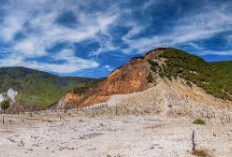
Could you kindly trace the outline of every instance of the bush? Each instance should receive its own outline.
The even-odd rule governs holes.
[[[152,83],[154,80],[154,79],[151,73],[150,72],[147,78],[148,83]]]
[[[158,63],[152,60],[148,60],[148,61],[151,66],[151,70],[155,72],[160,72],[160,67]]]
[[[205,150],[195,150],[192,152],[192,156],[193,155],[200,157],[208,157],[209,155],[207,151]]]
[[[150,65],[154,67],[158,67],[159,65],[157,62],[150,60],[147,61],[151,64]]]
[[[197,120],[194,120],[193,124],[201,125],[205,125],[205,124],[204,120],[200,119],[195,119]]]

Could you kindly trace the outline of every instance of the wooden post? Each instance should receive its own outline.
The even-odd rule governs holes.
[[[116,115],[118,115],[118,109],[117,98],[116,99]]]
[[[192,134],[192,151],[195,151],[196,149],[195,136],[195,131],[193,129]]]
[[[3,124],[5,124],[4,117],[4,113],[3,116]]]

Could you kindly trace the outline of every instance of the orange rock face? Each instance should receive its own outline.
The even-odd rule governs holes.
[[[79,100],[83,99],[83,95],[78,95],[72,92],[70,92],[66,94],[64,99],[66,102],[70,102],[81,101]]]
[[[76,95],[68,92],[65,99],[67,102],[72,100],[74,102],[74,106],[77,107],[82,107],[99,103],[105,102],[109,99],[111,95],[118,94],[125,94],[146,90],[148,87],[148,82],[147,78],[150,72],[150,65],[148,62],[148,60],[156,57],[162,53],[162,49],[158,49],[149,53],[144,57],[134,58],[130,60],[127,64],[111,73],[106,80],[102,81],[98,86],[93,89],[90,89],[86,91],[83,95]]]

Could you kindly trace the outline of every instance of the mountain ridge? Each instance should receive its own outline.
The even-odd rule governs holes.
[[[227,100],[232,100],[232,92],[227,88],[223,89],[220,80],[217,75],[221,70],[215,70],[211,63],[205,61],[205,60],[198,56],[188,53],[184,51],[172,48],[157,48],[157,49],[150,51],[145,55],[140,57],[136,57],[132,58],[129,62],[122,66],[114,70],[107,78],[107,79],[99,83],[99,86],[86,90],[81,93],[70,92],[65,96],[72,95],[72,102],[69,102],[68,98],[64,100],[63,106],[78,107],[83,107],[96,104],[105,102],[109,100],[112,95],[119,94],[129,94],[134,92],[138,92],[146,90],[157,84],[157,79],[160,78],[164,79],[165,78],[171,81],[174,79],[181,78],[185,80],[185,85],[190,86],[196,85],[201,88],[207,93],[217,98]]]

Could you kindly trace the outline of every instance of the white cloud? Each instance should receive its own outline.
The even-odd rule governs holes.
[[[71,50],[66,50],[53,54],[47,52],[46,50],[58,43],[65,42],[73,43],[91,39],[95,40],[99,39],[95,36],[99,33],[106,34],[110,26],[116,21],[117,17],[109,12],[104,14],[99,12],[93,13],[87,13],[81,10],[79,5],[83,5],[83,3],[76,3],[74,2],[70,3],[63,0],[53,1],[48,0],[38,1],[27,0],[21,1],[15,0],[4,6],[6,13],[2,26],[0,29],[0,35],[4,40],[5,42],[12,43],[11,49],[6,57],[1,60],[0,66],[24,66],[32,68],[60,73],[69,73],[88,68],[91,68],[99,66],[97,62],[90,59],[86,60],[80,58]],[[79,24],[72,28],[67,27],[57,24],[55,21],[60,14],[66,11],[67,8],[75,12]],[[36,60],[37,57],[41,57],[43,56],[49,58],[54,61],[59,59],[65,62],[61,64],[45,63]],[[25,34],[25,38],[19,41],[13,39],[17,32],[21,32]],[[33,61],[29,60],[35,58]]]
[[[221,50],[217,51],[213,50],[208,50],[204,49],[206,50],[202,50],[199,55],[203,55],[201,56],[208,55],[223,55],[221,56],[226,55],[224,56],[228,55],[232,55],[232,50],[223,50],[225,51]]]
[[[123,41],[128,42],[131,40],[133,40],[133,37],[137,35],[143,31],[145,30],[145,26],[143,25],[138,24],[140,23],[131,22],[133,23],[128,23],[126,26],[130,28],[129,32],[124,36],[122,38]]]
[[[113,71],[113,69],[110,65],[106,65],[103,67],[109,71]]]
[[[172,26],[172,30],[168,33],[159,35],[155,35],[151,37],[146,37],[135,39],[133,39],[133,35],[130,35],[134,32],[133,29],[127,34],[123,38],[125,42],[129,45],[129,48],[123,50],[124,53],[133,53],[131,52],[143,53],[152,49],[156,47],[165,47],[176,46],[180,44],[184,44],[191,43],[194,41],[199,41],[204,39],[208,39],[219,33],[226,31],[232,30],[232,17],[223,10],[217,10],[219,11],[215,11],[207,13],[202,14],[200,13],[192,17],[187,17],[180,20],[176,22],[176,24]],[[138,28],[134,30],[139,30],[139,26],[137,26]]]
[[[50,63],[41,63],[33,61],[30,61],[26,63],[29,64],[29,67],[34,69],[43,70],[43,72],[46,68],[46,72],[47,71],[65,74],[69,74],[75,72],[79,70],[85,69],[94,68],[98,67],[99,64],[94,61],[85,60],[81,59],[79,59],[74,62],[75,61],[69,61],[65,63],[60,64]],[[24,66],[26,66],[25,64]],[[28,65],[27,66],[28,68]]]
[[[16,42],[13,48],[14,51],[21,55],[22,54],[24,54],[25,57],[33,57],[42,56],[46,55],[46,53],[45,49],[47,44],[42,40],[38,38],[32,37],[24,39],[22,41],[18,42]]]
[[[6,40],[4,41],[12,41],[12,38],[13,40],[15,34],[20,30],[22,29],[22,23],[21,19],[14,16],[9,16],[5,17],[1,27],[0,32],[1,36]]]
[[[64,50],[52,56],[53,61],[63,60],[62,61],[64,62],[60,63],[48,63],[41,61],[25,60],[24,56],[20,57],[13,55],[11,55],[6,58],[0,60],[0,67],[20,66],[22,66],[34,69],[45,71],[58,73],[65,74],[76,72],[76,71],[84,69],[95,68],[99,66],[99,63],[95,62],[97,61],[81,59],[81,58],[75,56],[72,50]]]

